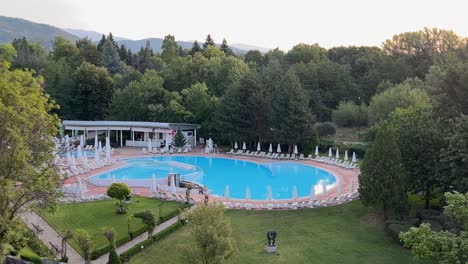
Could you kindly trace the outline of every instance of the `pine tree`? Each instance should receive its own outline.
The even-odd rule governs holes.
[[[190,53],[192,56],[197,52],[201,52],[203,51],[199,44],[197,40],[195,40],[191,49]]]
[[[123,61],[127,61],[127,50],[125,46],[125,45],[122,44],[120,47],[119,51],[120,59]]]
[[[396,140],[393,128],[387,125],[383,125],[378,130],[375,140],[367,151],[361,166],[361,174],[359,178],[359,191],[361,200],[364,205],[376,207],[383,209],[385,218],[387,218],[390,210],[398,210],[406,206],[407,199],[406,194],[406,181],[405,172],[402,165],[401,156]]]
[[[203,48],[205,49],[210,46],[215,46],[214,40],[212,38],[210,34],[208,34],[206,38],[204,45],[203,43]]]
[[[185,146],[187,142],[181,130],[177,130],[177,131],[174,137],[173,146],[177,148],[181,148]]]
[[[104,44],[106,40],[106,36],[103,34],[100,41],[99,42],[97,46],[98,51],[101,51]]]
[[[232,55],[233,53],[231,49],[228,45],[226,39],[224,38],[220,47],[221,50],[227,55]]]

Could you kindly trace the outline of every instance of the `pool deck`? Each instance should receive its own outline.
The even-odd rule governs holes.
[[[277,160],[261,158],[246,156],[228,155],[220,153],[218,154],[203,154],[200,150],[196,150],[190,153],[166,154],[142,154],[141,148],[134,148],[124,147],[116,150],[112,157],[116,162],[110,165],[79,175],[67,178],[62,182],[65,184],[75,183],[78,178],[84,180],[89,177],[114,169],[127,165],[120,159],[157,156],[192,156],[215,157],[225,158],[250,161],[262,164],[280,162],[284,162],[284,160]],[[358,169],[346,169],[334,165],[308,160],[289,160],[286,162],[292,162],[302,164],[309,165],[323,169],[333,174],[342,185],[343,193],[339,193],[337,184],[327,190],[327,195],[316,193],[316,200],[323,200],[338,197],[343,194],[350,193],[351,181],[353,181],[354,191],[359,187],[358,177],[361,171]],[[246,200],[220,197],[215,195],[210,195],[209,202],[246,202]],[[91,186],[84,195],[98,195],[106,193],[106,187]],[[137,195],[151,197],[152,193],[150,188],[140,187],[132,187],[132,189]],[[311,199],[308,197],[301,197],[296,199],[277,200],[269,201],[268,202],[280,201],[285,202],[299,202]],[[191,195],[195,202],[202,203],[204,199],[204,195]],[[255,204],[265,203],[265,200],[249,200],[248,203]]]

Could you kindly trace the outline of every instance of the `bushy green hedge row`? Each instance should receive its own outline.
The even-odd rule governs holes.
[[[42,264],[42,260],[40,256],[37,255],[37,254],[30,250],[22,250],[20,254],[20,258],[24,260],[29,261],[35,264]]]
[[[111,248],[109,244],[105,246],[101,247],[94,250],[91,254],[91,259],[94,260],[98,258],[102,255],[110,251]],[[159,221],[161,221],[158,223],[162,223],[176,216],[179,212],[179,210],[175,210],[167,215],[160,217]],[[131,239],[127,236],[121,238],[116,240],[115,245],[116,243],[116,247],[118,247],[130,241]],[[133,238],[134,238],[146,232],[146,226],[145,228],[144,226],[134,231],[133,232]],[[189,204],[182,206],[181,209],[184,209],[190,206]]]
[[[159,241],[166,237],[170,234],[178,229],[183,226],[183,222],[179,221],[174,224],[168,227],[162,231],[148,239],[145,240],[137,244],[120,255],[122,261],[128,261],[134,255],[140,252],[145,248],[151,245],[155,242]]]
[[[186,208],[191,206],[189,204],[185,204],[179,209],[172,212],[167,215],[163,216],[159,218],[160,223],[162,223],[176,216],[180,213],[180,210],[184,210]]]

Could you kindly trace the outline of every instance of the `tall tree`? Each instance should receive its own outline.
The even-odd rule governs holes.
[[[387,118],[389,114],[398,108],[408,108],[414,106],[428,106],[430,101],[427,92],[428,89],[424,82],[418,79],[409,79],[404,82],[393,86],[379,93],[372,97],[369,107],[369,124],[372,125]]]
[[[387,40],[383,43],[383,50],[389,54],[393,55],[397,59],[401,59],[410,66],[408,69],[413,71],[415,76],[423,79],[431,65],[433,65],[442,54],[458,49],[466,44],[466,39],[463,39],[450,30],[443,30],[435,28],[424,28],[423,30],[412,32],[407,32],[396,35],[391,39]]]
[[[0,123],[5,125],[0,126],[0,257],[2,257],[9,242],[10,235],[22,236],[17,230],[17,226],[22,224],[17,215],[30,204],[41,204],[44,208],[51,209],[55,206],[60,193],[60,179],[53,162],[55,151],[54,143],[48,139],[57,134],[59,121],[56,115],[49,113],[57,107],[43,92],[41,85],[42,79],[33,77],[32,71],[10,70],[7,64],[0,61]]]
[[[61,36],[59,36],[54,39],[53,48],[52,52],[51,50],[51,55],[54,60],[58,60],[62,58],[63,58],[69,63],[76,65],[78,61],[79,56],[79,52],[80,52],[76,45],[65,38]]]
[[[227,55],[233,55],[233,51],[232,50],[227,43],[226,39],[224,38],[220,47],[221,50]]]
[[[76,86],[73,95],[73,103],[72,101],[73,110],[76,114],[76,117],[80,120],[103,120],[106,114],[114,92],[112,79],[105,68],[99,67],[89,63],[85,62],[77,68],[77,69],[73,75],[73,78]]]
[[[196,53],[198,52],[202,52],[203,51],[199,44],[197,40],[195,40],[191,49],[190,53],[192,56]]]
[[[120,73],[123,71],[123,63],[120,59],[120,54],[119,56],[118,50],[114,44],[111,40],[107,39],[102,46],[101,51],[101,63],[111,74]]]
[[[46,57],[46,52],[40,44],[28,42],[24,36],[22,39],[15,39],[12,44],[16,51],[15,59],[12,64],[13,68],[30,69],[34,70],[37,73],[46,66],[47,62]]]
[[[168,105],[171,98],[170,92],[163,88],[163,79],[153,70],[147,70],[140,80],[132,81],[126,88],[116,91],[111,103],[109,117],[111,119],[117,120],[140,121],[150,121],[150,118],[148,109],[150,105],[159,105],[163,108]]]
[[[457,117],[461,114],[468,115],[468,102],[464,99],[468,97],[468,46],[467,46],[455,52],[451,52],[445,55],[443,60],[441,60],[431,68],[429,73],[426,77],[427,83],[431,86],[430,93],[434,109],[436,115],[445,119],[453,119]]]
[[[423,193],[425,200],[425,208],[428,209],[430,200],[434,191],[442,186],[441,182],[444,177],[440,177],[436,172],[440,166],[440,154],[443,153],[442,149],[446,144],[444,134],[448,132],[443,127],[437,119],[433,118],[431,109],[427,106],[414,106],[407,109],[398,109],[391,113],[388,121],[395,129],[396,140],[400,150],[402,159],[402,163],[407,173],[409,185],[408,189],[414,193]]]
[[[468,192],[468,177],[466,177],[468,170],[468,116],[462,115],[453,122],[451,131],[447,133],[448,145],[444,148],[442,150],[439,157],[440,159],[440,165],[438,175],[439,178],[442,182],[442,190],[449,191],[453,190],[461,192]]]
[[[97,48],[92,42],[89,38],[84,38],[77,41],[76,40],[76,45],[79,50],[79,56],[81,57],[82,61],[86,61],[95,65],[99,66],[100,64],[100,56],[99,52]]]
[[[188,217],[190,232],[195,243],[190,245],[184,245],[182,251],[188,262],[200,264],[220,264],[224,263],[231,258],[237,250],[237,246],[232,233],[232,230],[229,219],[224,215],[224,206],[219,204],[217,205],[200,205],[192,211]]]
[[[245,54],[244,59],[244,60],[246,63],[253,62],[259,65],[263,65],[265,63],[265,59],[263,55],[260,51],[256,50],[250,50]]]
[[[327,55],[327,50],[321,47],[317,44],[312,45],[304,44],[298,44],[293,47],[286,55],[286,61],[290,64],[301,63],[301,62],[306,64],[312,61],[316,63],[328,60]]]
[[[212,38],[210,34],[208,34],[203,45],[203,49],[207,49],[210,46],[215,46],[214,40]]]
[[[387,125],[382,125],[378,131],[375,140],[367,151],[361,165],[361,174],[359,178],[359,191],[361,200],[364,205],[382,208],[384,213],[385,218],[387,218],[390,210],[398,210],[406,206],[407,200],[406,193],[407,189],[405,172],[402,163],[400,151],[396,142],[394,129]]]
[[[293,144],[302,144],[313,135],[313,125],[314,119],[310,111],[308,103],[308,98],[302,89],[298,77],[292,72],[288,72],[282,79],[279,86],[277,88],[273,93],[271,105],[272,105],[272,130],[276,141],[280,143],[288,143],[290,149]]]
[[[166,37],[165,35],[162,45],[162,51],[161,56],[163,60],[167,63],[174,59],[174,58],[178,56],[179,46],[175,39],[174,35],[167,35]]]

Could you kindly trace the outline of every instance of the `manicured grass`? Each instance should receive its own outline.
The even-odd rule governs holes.
[[[131,225],[133,232],[143,227],[140,219],[130,217],[136,212],[147,209],[152,211],[159,218],[159,205],[162,201],[143,197],[133,197],[132,203],[128,204],[128,214],[116,214],[115,209],[116,200],[109,200],[80,203],[67,204],[58,206],[56,212],[52,214],[39,212],[51,226],[61,234],[63,234],[68,230],[84,229],[90,234],[94,241],[96,248],[105,246],[109,243],[102,234],[102,227],[106,226],[110,226],[114,228],[117,234],[117,240],[128,236],[128,219],[131,218]],[[185,205],[172,202],[164,202],[163,207],[163,216],[169,215]],[[78,249],[75,239],[71,239],[70,244],[76,249]]]
[[[260,211],[256,212],[236,211],[228,211],[227,214],[231,221],[234,233],[238,240],[239,250],[233,259],[229,263],[341,263],[371,264],[398,263],[402,264],[415,263],[410,252],[395,242],[384,232],[381,218],[370,209],[363,206],[358,201],[349,204],[335,207],[290,211]],[[130,264],[154,263],[151,261],[157,259],[159,263],[183,263],[183,259],[178,251],[178,244],[190,243],[190,234],[188,228],[184,227],[160,242],[154,244],[132,258]],[[276,230],[278,234],[277,240],[279,255],[267,254],[263,248],[265,243],[267,230]]]

